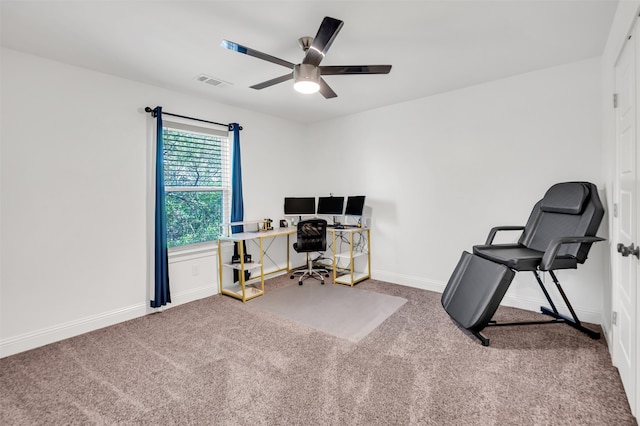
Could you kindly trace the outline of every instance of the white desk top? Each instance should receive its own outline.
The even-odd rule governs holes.
[[[284,228],[274,228],[273,230],[265,231],[256,231],[236,233],[232,234],[228,236],[220,236],[218,239],[228,241],[240,241],[263,238],[268,238],[286,235],[295,234],[297,231],[295,227],[288,227]]]
[[[240,241],[263,238],[269,238],[287,235],[296,234],[297,229],[294,225],[289,227],[281,228],[274,228],[273,230],[265,231],[253,231],[236,233],[226,236],[220,236],[219,239],[227,241]],[[327,227],[327,232],[343,232],[347,233],[352,232],[358,232],[367,230],[369,228],[363,227],[359,227],[351,226],[343,228]]]

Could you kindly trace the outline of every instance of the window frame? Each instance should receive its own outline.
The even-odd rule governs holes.
[[[232,135],[227,131],[222,131],[203,125],[195,125],[177,120],[173,119],[163,119],[163,134],[166,129],[186,133],[204,135],[210,137],[216,137],[222,139],[220,144],[222,160],[222,186],[170,186],[165,184],[164,189],[166,194],[173,192],[199,192],[203,193],[218,192],[222,192],[222,220],[220,224],[221,229],[223,224],[229,222],[231,214],[231,198],[232,194],[231,171],[231,153],[232,147],[231,143]],[[197,250],[204,247],[217,245],[217,239],[171,246],[167,249],[171,252],[190,250]]]

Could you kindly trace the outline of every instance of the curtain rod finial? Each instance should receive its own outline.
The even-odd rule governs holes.
[[[153,109],[147,106],[146,108],[145,106],[145,112],[150,113],[151,113],[153,117],[157,117],[157,111],[158,107],[154,108]]]

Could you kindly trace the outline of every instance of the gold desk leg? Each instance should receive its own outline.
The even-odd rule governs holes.
[[[336,254],[337,256],[336,235],[336,231],[332,232],[333,238],[333,284],[336,284],[337,274],[337,261]]]
[[[263,238],[259,238],[260,261],[260,267],[261,283],[261,287],[262,293],[264,296],[264,260],[263,255],[264,257],[263,246]]]
[[[218,239],[218,251],[217,256],[218,254],[219,280],[219,291],[220,295],[222,295],[223,281],[223,273],[222,258],[221,241],[222,240]]]
[[[354,284],[354,263],[355,263],[353,255],[353,238],[354,232],[350,232],[350,284],[352,288]]]
[[[242,302],[246,302],[245,286],[244,259],[244,244],[241,243],[243,242],[239,242],[240,267],[239,274],[239,282],[241,287],[242,293]]]
[[[287,273],[290,274],[292,270],[291,271],[290,252],[290,234],[288,234],[286,235],[287,241],[287,246],[286,250],[287,260],[286,259],[287,265]]]
[[[368,277],[370,280],[371,276],[371,253],[370,234],[370,230],[368,227],[366,231],[367,239],[367,263]]]

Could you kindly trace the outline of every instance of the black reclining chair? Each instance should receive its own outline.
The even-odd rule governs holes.
[[[577,265],[585,262],[592,243],[605,240],[595,236],[604,215],[604,210],[595,185],[588,182],[567,182],[553,185],[546,193],[543,199],[536,204],[525,226],[502,226],[491,229],[485,244],[473,246],[473,254],[464,251],[442,295],[441,301],[445,310],[459,325],[468,330],[481,341],[484,346],[489,346],[489,339],[480,333],[486,326],[536,324],[563,322],[585,333],[593,339],[599,339],[601,334],[582,325],[554,273],[557,269],[576,269]],[[551,316],[552,320],[511,323],[498,323],[491,320],[514,277],[516,271],[532,271],[550,306],[541,308],[542,313]],[[559,313],[540,277],[540,271],[549,273],[570,313],[570,317]],[[522,231],[519,241],[512,244],[493,244],[494,238],[499,231],[516,231]]]

